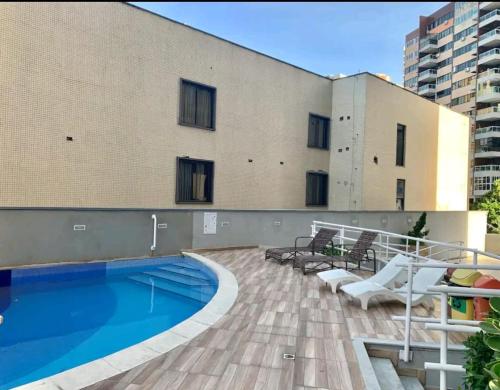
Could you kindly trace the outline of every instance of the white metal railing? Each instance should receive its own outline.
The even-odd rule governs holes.
[[[424,292],[420,291],[417,293],[423,293],[433,295],[438,295],[440,299],[440,319],[419,317],[417,322],[425,322],[425,329],[431,330],[440,331],[440,359],[439,363],[429,362],[425,362],[424,367],[427,370],[438,370],[440,373],[440,390],[447,390],[447,372],[457,372],[464,373],[465,369],[460,365],[448,364],[447,358],[448,354],[448,332],[475,333],[479,331],[479,321],[467,320],[450,320],[448,317],[448,300],[449,296],[481,297],[491,297],[500,296],[500,290],[490,289],[442,286],[431,286]],[[430,268],[446,268],[475,269],[500,271],[500,265],[474,264],[459,264],[435,263],[431,264],[410,262],[409,264],[399,264],[402,267],[408,266],[408,284],[413,278],[413,267]],[[417,319],[411,316],[411,309],[412,295],[415,291],[408,285],[405,320],[405,340],[403,354],[403,361],[410,362],[411,326],[411,322]],[[395,320],[400,320],[402,316],[395,316],[391,318]],[[496,260],[500,260],[499,256]]]
[[[427,45],[430,44],[437,45],[438,40],[436,36],[437,35],[430,35],[420,40],[420,47],[422,48]]]
[[[480,22],[482,22],[488,19],[497,15],[500,15],[500,10],[496,9],[480,17]]]
[[[479,41],[481,41],[488,38],[496,35],[500,35],[500,29],[494,29],[490,31],[481,35],[479,38]]]
[[[475,172],[492,171],[500,171],[500,165],[481,165],[479,166],[475,166],[474,169]],[[500,132],[500,127],[499,130]]]
[[[477,78],[479,79],[487,77],[491,75],[500,74],[500,68],[491,68],[487,70],[478,74]]]
[[[477,110],[476,115],[488,114],[489,113],[499,112],[499,107],[497,106],[492,106]]]
[[[422,238],[418,238],[396,233],[381,230],[317,221],[313,221],[311,227],[313,236],[319,228],[325,227],[339,230],[339,232],[335,237],[339,243],[341,251],[345,251],[344,245],[346,241],[351,242],[355,242],[360,234],[364,231],[374,232],[379,235],[373,244],[375,251],[386,259],[399,253],[411,256],[417,259],[427,260],[430,258],[439,259],[444,261],[459,260],[465,259],[463,242],[458,241],[452,242],[440,242]],[[477,255],[474,261],[477,261]],[[413,241],[416,244],[412,245]],[[382,262],[385,261],[381,258]]]
[[[411,322],[424,322],[426,329],[440,331],[440,363],[425,362],[425,370],[440,370],[440,390],[446,390],[447,372],[465,372],[464,368],[460,365],[448,364],[447,360],[448,350],[448,332],[463,332],[474,333],[478,331],[479,321],[465,320],[454,320],[448,318],[448,296],[488,297],[500,296],[500,290],[495,290],[476,288],[453,287],[445,285],[435,286],[430,286],[424,291],[414,290],[413,285],[414,269],[419,268],[473,269],[477,270],[500,271],[500,256],[489,252],[479,250],[475,248],[467,248],[461,243],[442,242],[420,238],[374,229],[317,221],[313,221],[311,227],[313,236],[320,227],[340,230],[336,237],[340,242],[341,250],[344,250],[344,240],[357,241],[352,235],[358,235],[365,231],[376,232],[378,236],[373,245],[379,248],[379,252],[385,253],[385,260],[389,259],[391,253],[402,253],[415,259],[407,264],[398,264],[398,266],[407,267],[406,307],[404,316],[392,316],[393,320],[405,321],[405,333],[404,348],[401,352],[401,358],[406,362],[411,361]],[[440,298],[440,318],[428,317],[416,317],[411,315],[413,294],[423,294],[435,296]],[[488,260],[499,261],[498,265],[477,263],[479,255]],[[450,262],[450,260],[462,260],[469,259],[473,262],[469,264],[459,264]],[[458,256],[450,257],[449,253],[458,250]],[[415,241],[415,250],[411,250],[409,242]],[[400,244],[390,243],[391,239],[398,239]],[[439,262],[427,263],[429,259],[441,261]],[[443,248],[439,251],[431,249],[439,247]]]
[[[481,96],[494,93],[500,93],[500,87],[498,86],[489,86],[491,87],[482,88],[478,88],[477,92],[477,96]]]
[[[475,135],[483,134],[500,132],[500,126],[486,126],[488,127],[477,128],[475,131]]]
[[[418,79],[420,81],[430,76],[437,76],[437,71],[434,69],[428,69],[424,71],[420,73],[419,72]]]
[[[479,59],[481,59],[489,56],[494,55],[500,54],[500,49],[496,48],[492,49],[491,49],[479,55]]]
[[[432,91],[436,90],[435,89],[435,84],[426,84],[418,88],[418,93]]]

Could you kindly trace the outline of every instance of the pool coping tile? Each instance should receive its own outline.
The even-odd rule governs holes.
[[[227,313],[234,303],[238,294],[238,283],[234,274],[224,267],[201,255],[189,252],[182,252],[182,255],[195,259],[207,266],[218,276],[218,288],[216,293],[208,303],[200,310],[184,321],[171,328],[148,339],[104,357],[36,381],[15,388],[15,390],[69,390],[80,389],[91,385],[134,368],[170,351],[178,346],[188,342],[209,328]]]

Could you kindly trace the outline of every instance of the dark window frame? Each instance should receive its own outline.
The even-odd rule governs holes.
[[[307,147],[312,148],[323,150],[329,150],[330,148],[330,134],[331,118],[320,115],[313,113],[309,113],[308,120],[308,134]],[[326,146],[320,146],[313,144],[314,140],[311,140],[311,120],[314,118],[326,121],[326,139],[324,140],[326,144]]]
[[[328,206],[329,194],[329,175],[327,172],[319,171],[307,171],[306,174],[306,199],[305,203],[307,207],[326,207]],[[308,187],[309,179],[308,181],[309,176],[316,176],[323,177],[326,182],[325,183],[325,190],[324,188],[325,194],[324,193],[325,202],[323,203],[312,203],[310,199],[308,197]]]
[[[400,167],[404,167],[405,166],[406,154],[406,138],[407,126],[400,123],[397,123],[396,144],[396,166]],[[400,160],[399,145],[400,147],[399,140],[399,135],[400,127],[403,129],[402,146],[401,159]]]
[[[215,171],[215,162],[212,160],[198,159],[187,157],[176,157],[176,183],[175,204],[213,204],[214,197],[214,193],[215,185],[214,187]],[[195,200],[181,200],[180,197],[180,165],[183,160],[185,161],[196,162],[200,163],[211,164],[211,174],[208,181],[209,183],[209,200],[205,201]]]
[[[178,124],[182,126],[190,127],[212,131],[216,131],[216,124],[217,88],[209,85],[186,79],[180,78],[179,86],[180,90],[179,97],[179,103]],[[183,121],[183,108],[184,94],[184,90],[183,86],[185,83],[193,85],[200,88],[209,90],[211,91],[213,100],[211,116],[212,118],[212,126],[210,127],[202,126],[195,123],[191,123]]]
[[[405,210],[405,206],[406,188],[406,179],[397,179],[396,182],[396,207],[397,209],[398,202],[401,198],[402,202],[401,201],[402,208],[399,210],[398,208],[398,211],[403,211]],[[403,192],[401,197],[399,193],[398,194],[399,184],[401,181],[403,184],[402,189],[403,187]]]

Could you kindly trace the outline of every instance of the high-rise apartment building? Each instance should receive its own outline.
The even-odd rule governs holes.
[[[406,35],[404,54],[404,87],[437,103],[445,105],[458,112],[471,116],[470,180],[470,198],[480,197],[490,190],[493,182],[500,177],[500,2],[451,2],[429,16],[420,16],[419,28]]]

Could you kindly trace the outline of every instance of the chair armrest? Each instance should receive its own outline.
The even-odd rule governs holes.
[[[366,251],[366,256],[368,260],[376,260],[376,251],[372,248],[368,248]],[[371,251],[373,255],[373,258],[370,258],[369,253],[369,251]]]
[[[297,249],[297,244],[299,239],[307,239],[312,240],[313,238],[309,236],[300,236],[296,237],[294,246],[295,248],[296,251]],[[313,246],[313,251],[314,249],[314,244]]]

